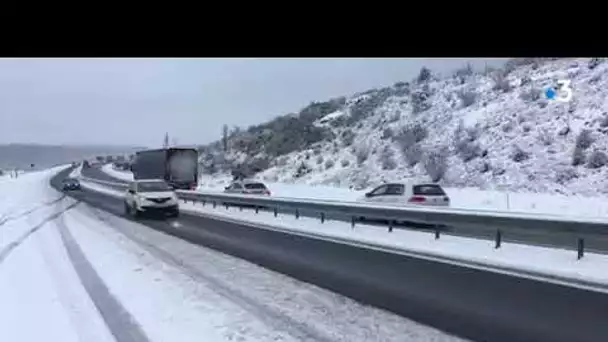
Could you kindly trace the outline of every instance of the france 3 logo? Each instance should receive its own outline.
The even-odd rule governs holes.
[[[557,85],[555,86],[549,87],[545,89],[545,95],[547,99],[559,102],[569,102],[572,98],[573,94],[573,90],[570,86],[572,80],[566,80],[562,79],[557,81]]]

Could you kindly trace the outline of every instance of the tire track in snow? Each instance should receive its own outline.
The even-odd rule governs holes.
[[[0,218],[0,227],[8,222],[15,220],[28,215],[38,210],[43,208],[57,203],[67,197],[64,193],[62,196],[58,198],[44,203],[17,215],[16,216],[4,215]]]
[[[205,274],[199,270],[182,261],[164,249],[149,243],[123,230],[116,227],[104,217],[100,214],[99,209],[87,206],[87,209],[99,220],[103,222],[117,232],[124,236],[161,261],[182,270],[188,276],[195,280],[209,284],[211,289],[220,295],[236,304],[245,310],[253,314],[268,325],[287,332],[291,335],[302,341],[332,342],[333,340],[321,332],[291,318],[275,311],[262,303],[257,302],[239,292],[232,289],[213,277]]]
[[[79,204],[81,202],[75,202],[62,210],[51,215],[38,224],[34,226],[27,231],[14,241],[10,243],[0,251],[0,264],[8,257],[11,252],[24,242],[27,238],[40,229],[47,223],[54,220],[59,217],[64,213]],[[43,206],[29,210],[32,212],[42,207]],[[59,200],[55,200],[53,203],[57,202]]]
[[[134,318],[113,295],[109,290],[102,279],[97,273],[70,232],[62,217],[57,222],[57,227],[69,258],[81,282],[87,293],[99,311],[105,323],[117,342],[149,342],[148,338]]]

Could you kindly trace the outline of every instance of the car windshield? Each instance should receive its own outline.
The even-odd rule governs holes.
[[[445,193],[442,188],[438,185],[434,184],[425,184],[421,185],[417,185],[413,187],[413,193],[416,195],[445,195]]]
[[[138,191],[141,192],[158,192],[171,191],[172,189],[164,182],[139,182],[138,185]]]
[[[266,188],[264,184],[260,183],[247,183],[246,185],[245,183],[245,188],[249,190],[265,190]]]

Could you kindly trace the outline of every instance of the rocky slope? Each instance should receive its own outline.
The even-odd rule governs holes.
[[[298,113],[280,117],[270,122],[243,130],[227,130],[225,138],[202,148],[201,162],[205,173],[219,178],[236,171],[269,181],[326,184],[342,187],[365,188],[383,181],[432,180],[454,187],[592,195],[608,192],[608,122],[608,104],[606,99],[608,78],[608,64],[599,59],[519,59],[510,61],[503,69],[476,72],[466,67],[447,77],[439,77],[424,68],[415,80],[309,105]],[[555,85],[559,79],[570,79],[574,97],[567,103],[547,99],[544,90]]]

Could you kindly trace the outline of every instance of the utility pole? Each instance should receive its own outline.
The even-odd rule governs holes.
[[[164,148],[168,148],[169,142],[169,137],[168,133],[166,133],[164,138],[163,147]]]

